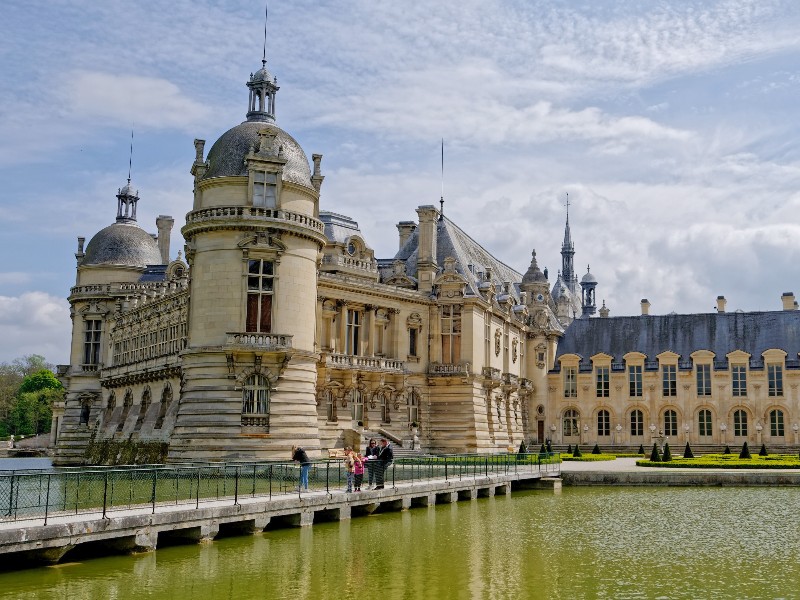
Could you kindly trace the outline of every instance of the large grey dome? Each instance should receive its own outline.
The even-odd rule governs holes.
[[[260,140],[257,133],[265,128],[276,135],[276,144],[283,147],[283,157],[287,160],[283,173],[283,180],[312,188],[311,173],[307,157],[301,147],[293,137],[275,125],[261,121],[245,121],[223,134],[213,145],[207,156],[209,166],[203,177],[205,179],[228,176],[247,176],[245,157],[249,153],[251,146],[258,147]]]
[[[162,263],[161,256],[156,240],[135,223],[121,223],[117,222],[107,227],[98,232],[90,241],[86,249],[82,265],[97,265],[104,264],[143,267]]]

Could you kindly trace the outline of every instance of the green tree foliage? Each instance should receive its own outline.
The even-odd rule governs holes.
[[[639,454],[644,455],[645,453],[645,451],[643,447],[643,444],[640,444],[640,446],[637,452]]]
[[[671,453],[668,442],[664,445],[663,455],[661,461],[663,462],[669,462],[672,460]]]
[[[582,457],[582,453],[577,443],[576,445],[573,452],[573,457]]]
[[[739,456],[740,459],[750,459],[751,455],[747,442],[745,441],[742,447],[742,449]]]
[[[29,355],[15,360],[11,363],[3,363],[0,367],[0,435],[31,435],[50,432],[53,402],[60,400],[63,393],[63,387],[56,378],[43,357],[38,355]]]
[[[728,445],[726,444],[723,451],[723,454],[731,454],[731,451]]]
[[[566,452],[567,454],[571,454],[573,451],[571,444],[569,444]]]
[[[759,451],[759,456],[768,456],[768,453],[764,443],[762,443],[762,445]]]
[[[661,462],[661,457],[656,443],[654,443],[653,446],[650,457],[650,461],[653,462]]]
[[[689,442],[687,442],[684,451],[683,458],[694,458],[694,456],[690,446]]]
[[[601,454],[601,452],[598,444],[596,443],[593,448],[591,453],[597,455]]]

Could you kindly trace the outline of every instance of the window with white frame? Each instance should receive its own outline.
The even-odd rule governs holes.
[[[597,436],[610,436],[610,414],[608,410],[603,409],[597,412]]]
[[[595,369],[596,385],[596,397],[601,398],[607,398],[610,394],[610,371],[609,367],[606,366],[602,367],[598,367]]]
[[[706,409],[701,409],[698,414],[698,430],[699,436],[703,437],[707,437],[711,436],[713,432],[712,425],[712,415],[710,410]]]
[[[629,395],[632,397],[641,397],[643,393],[642,374],[642,365],[628,365],[629,385]]]
[[[776,409],[770,410],[770,435],[773,437],[782,437],[785,435],[784,422],[784,414],[782,410]]]
[[[442,362],[446,364],[457,364],[461,361],[460,345],[462,326],[462,307],[459,305],[447,305],[442,307],[441,329],[442,351]]]
[[[333,390],[329,389],[325,391],[326,417],[328,422],[338,422],[336,396]]]
[[[669,409],[665,411],[663,416],[664,420],[664,434],[667,436],[677,436],[677,414],[675,410]]]
[[[747,395],[747,386],[746,369],[745,365],[731,365],[732,389],[732,395],[735,397],[743,397]]]
[[[577,398],[577,368],[570,366],[563,369],[563,380],[564,398]]]
[[[782,365],[778,364],[767,364],[768,376],[768,396],[775,397],[783,396],[783,382]]]
[[[360,354],[360,345],[361,329],[363,321],[363,310],[347,309],[346,335],[345,350],[346,354],[355,356]]]
[[[579,413],[574,409],[568,409],[564,412],[563,421],[563,435],[566,437],[570,437],[579,435]]]
[[[418,425],[420,419],[419,415],[420,407],[420,398],[419,394],[416,390],[412,390],[408,395],[407,399],[408,407],[408,417],[409,423],[417,423]]]
[[[677,396],[677,365],[662,365],[662,395],[665,397],[673,397]]]
[[[352,420],[359,422],[363,422],[364,416],[364,396],[362,391],[358,389],[353,389],[351,393],[352,404]]]
[[[644,431],[644,423],[643,414],[641,410],[636,409],[630,412],[630,432],[631,436],[642,436]]]
[[[254,374],[247,378],[243,386],[243,397],[242,412],[246,415],[269,415],[270,387],[268,379],[262,375],[258,374]]]
[[[101,327],[102,321],[98,319],[88,319],[85,321],[84,336],[84,356],[83,365],[98,365],[100,361],[100,357]]]
[[[734,437],[746,437],[748,434],[748,417],[746,411],[740,409],[734,412]]]
[[[253,207],[277,208],[277,174],[273,172],[255,171],[253,174]]]
[[[274,287],[274,263],[270,261],[257,259],[248,261],[246,327],[246,332],[271,333],[272,302]]]
[[[711,364],[698,364],[696,367],[696,376],[697,396],[711,396]]]

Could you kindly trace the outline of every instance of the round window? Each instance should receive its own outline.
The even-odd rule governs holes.
[[[350,242],[347,246],[347,250],[348,254],[353,255],[356,253],[356,247],[354,243]]]

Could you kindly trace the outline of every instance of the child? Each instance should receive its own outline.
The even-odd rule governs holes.
[[[344,463],[346,471],[347,488],[345,493],[351,493],[353,489],[354,470],[355,460],[355,456],[352,448],[348,446],[345,449],[345,454]]]
[[[354,454],[354,488],[356,492],[361,492],[361,485],[363,481],[365,468],[364,465],[365,459],[362,454]]]

